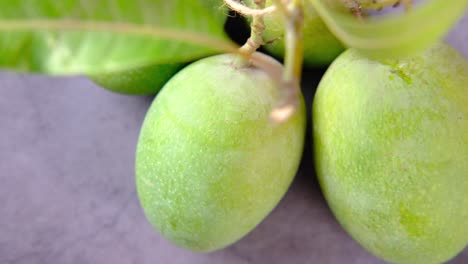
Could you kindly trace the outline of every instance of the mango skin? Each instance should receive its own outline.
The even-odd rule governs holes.
[[[208,252],[223,248],[233,243],[245,235],[264,219],[283,197],[295,175],[301,158],[305,131],[305,109],[303,101],[299,110],[284,124],[274,124],[269,119],[269,114],[279,97],[278,88],[271,78],[262,70],[252,67],[235,67],[232,62],[240,60],[232,55],[219,55],[200,60],[186,67],[172,78],[163,88],[149,109],[142,128],[136,154],[136,183],[141,204],[149,221],[166,238],[181,247],[196,251]]]
[[[385,260],[396,263],[439,263],[449,260],[463,250],[468,240],[468,61],[446,44],[438,44],[424,53],[404,60],[371,61],[354,50],[348,50],[332,64],[320,83],[313,104],[313,137],[316,169],[321,188],[332,211],[345,230],[368,251]]]
[[[341,42],[331,33],[326,25],[314,9],[309,1],[303,1],[304,9],[304,27],[303,31],[304,45],[304,63],[306,66],[317,67],[327,66],[339,55],[343,52],[345,48]],[[265,28],[264,35],[264,40],[268,41],[276,39],[273,43],[264,45],[263,48],[270,54],[278,58],[284,58],[285,50],[285,36],[284,32],[285,28],[281,12],[275,12],[264,17]],[[245,1],[249,6],[253,6],[253,0],[247,0]],[[271,0],[266,0],[266,6],[271,6]]]
[[[173,75],[183,68],[184,64],[177,63],[179,64],[159,64],[113,73],[103,74],[94,76],[90,76],[90,79],[97,84],[106,89],[113,92],[130,95],[145,95],[156,94]]]

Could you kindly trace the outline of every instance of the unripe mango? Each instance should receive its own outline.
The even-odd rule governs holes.
[[[345,230],[366,249],[385,260],[396,263],[440,263],[452,258],[467,245],[468,237],[468,61],[446,44],[438,44],[425,52],[407,59],[379,61],[369,60],[354,49],[346,51],[332,64],[320,83],[313,104],[313,136],[316,169],[321,187],[331,209]]]
[[[119,93],[131,95],[143,95],[156,94],[171,77],[179,70],[183,67],[183,64],[177,63],[179,64],[158,64],[150,66],[142,67],[130,70],[121,71],[116,73],[102,74],[94,76],[90,76],[90,79],[102,87],[108,90]]]
[[[140,135],[136,157],[136,180],[139,197],[147,218],[163,236],[177,245],[196,251],[211,251],[228,246],[244,236],[265,218],[285,194],[298,168],[302,153],[305,128],[305,108],[302,100],[300,107],[294,115],[284,123],[276,124],[269,120],[270,112],[280,99],[278,84],[264,70],[245,64],[239,64],[240,59],[233,55],[219,55],[197,61],[177,73],[163,88],[148,111]]]

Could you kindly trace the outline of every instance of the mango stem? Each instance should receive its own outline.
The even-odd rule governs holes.
[[[288,6],[284,6],[285,13],[283,13],[285,22],[285,58],[284,62],[285,66],[283,74],[282,86],[284,94],[284,99],[279,102],[278,106],[274,108],[270,116],[273,121],[280,123],[288,120],[290,116],[294,114],[299,105],[300,83],[302,71],[303,59],[303,8],[301,0],[291,0]],[[278,0],[275,3],[282,6],[282,3]]]

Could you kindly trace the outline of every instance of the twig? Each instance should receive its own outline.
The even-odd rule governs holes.
[[[249,7],[246,6],[238,1],[234,0],[224,0],[225,4],[232,10],[244,16],[250,16],[255,17],[262,16],[273,13],[277,10],[277,7],[273,5],[269,7],[260,9],[253,9]]]
[[[264,44],[263,33],[265,29],[264,18],[263,16],[254,16],[252,20],[251,27],[251,34],[248,40],[247,41],[240,49],[241,52],[250,53],[252,53],[256,51],[260,46]],[[261,10],[265,8],[265,0],[254,0],[255,5],[258,10]]]

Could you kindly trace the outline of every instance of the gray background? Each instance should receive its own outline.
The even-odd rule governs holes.
[[[198,254],[179,249],[165,241],[147,222],[139,206],[135,191],[134,178],[134,152],[141,123],[152,98],[122,96],[105,91],[84,78],[55,78],[5,73],[0,73],[0,264],[28,263],[116,263],[336,263],[383,263],[358,246],[340,227],[326,206],[314,177],[309,147],[307,148],[301,168],[291,188],[279,205],[257,228],[236,244],[218,252],[207,254]],[[468,16],[466,16],[446,38],[468,58]],[[304,84],[307,100],[311,102],[313,90],[322,71],[318,70],[306,70]],[[468,263],[468,248],[450,263]]]

